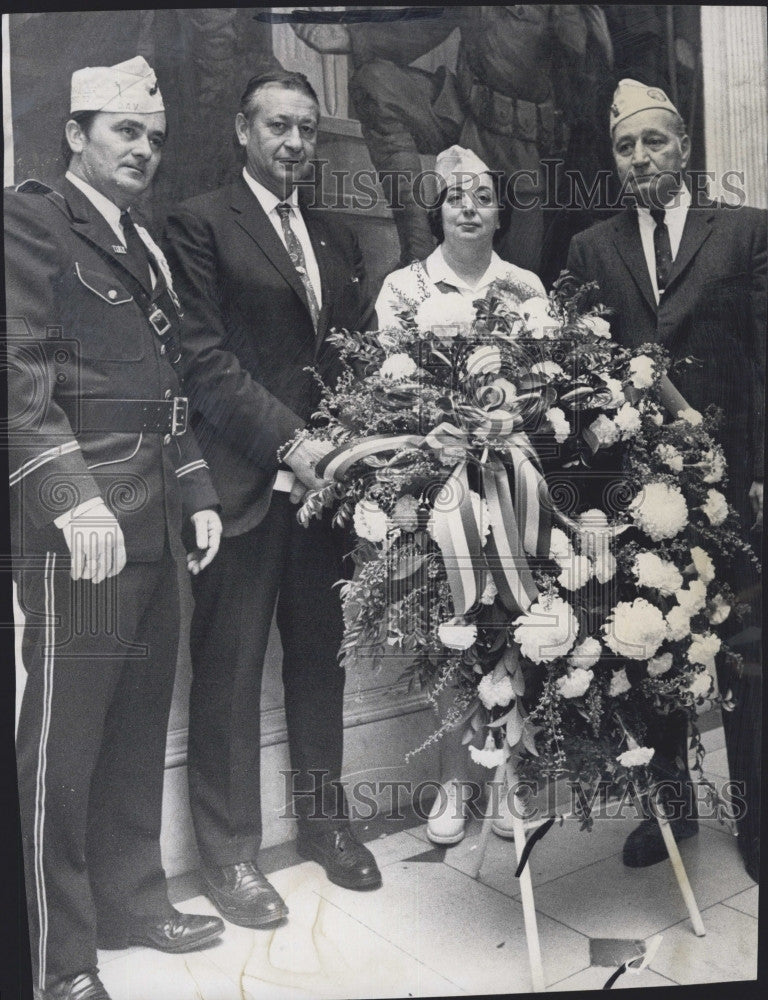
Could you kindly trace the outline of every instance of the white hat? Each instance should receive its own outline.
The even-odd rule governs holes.
[[[71,80],[71,102],[70,113],[78,111],[93,111],[146,114],[164,111],[164,105],[154,72],[143,57],[138,56],[111,67],[87,67],[73,73]]]
[[[470,149],[463,148],[457,145],[453,145],[436,156],[435,170],[439,178],[439,183],[447,187],[454,186],[458,183],[463,186],[471,177],[491,172],[489,167]]]
[[[657,108],[664,109],[676,114],[680,114],[661,88],[651,87],[632,79],[627,78],[620,81],[614,94],[613,101],[610,111],[610,127],[612,131],[619,122],[640,111]]]

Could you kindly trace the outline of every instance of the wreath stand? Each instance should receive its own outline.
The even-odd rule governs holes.
[[[544,992],[545,986],[533,891],[529,866],[526,862],[519,874],[526,940],[534,992]],[[685,902],[694,932],[698,936],[704,936],[706,932],[688,877],[668,820],[664,815],[657,800],[658,808],[654,810],[679,888]],[[484,817],[473,867],[469,874],[477,880],[483,864],[491,831],[493,816],[494,796],[489,796],[489,802]],[[523,861],[526,842],[526,824],[516,809],[511,809],[512,821],[518,866]],[[514,788],[517,784],[517,776],[513,765],[508,760],[498,766],[493,781],[501,787]],[[540,822],[527,825],[538,827]]]

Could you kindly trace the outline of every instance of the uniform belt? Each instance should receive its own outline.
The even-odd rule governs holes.
[[[468,66],[464,65],[459,68],[460,88],[475,120],[491,132],[535,144],[542,155],[563,153],[567,147],[568,131],[562,112],[556,109],[551,101],[536,103],[503,94],[476,80]]]
[[[78,401],[79,428],[80,432],[95,432],[99,431],[133,433],[141,432],[177,436],[183,435],[187,431],[188,415],[188,398],[181,396],[158,400],[132,399],[82,399]]]

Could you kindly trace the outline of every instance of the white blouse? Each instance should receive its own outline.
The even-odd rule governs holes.
[[[399,325],[395,313],[409,307],[415,310],[423,301],[446,290],[455,291],[471,301],[485,296],[493,281],[502,280],[518,288],[520,303],[533,296],[547,297],[544,287],[537,274],[503,261],[494,251],[488,268],[475,287],[470,286],[450,268],[444,258],[442,247],[438,247],[424,262],[415,262],[388,275],[385,279],[376,301],[376,312],[379,328]]]

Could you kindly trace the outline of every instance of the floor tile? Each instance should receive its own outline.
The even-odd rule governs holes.
[[[754,979],[757,974],[757,919],[723,905],[715,905],[701,913],[708,933],[700,939],[691,932],[687,921],[666,930],[658,952],[651,964],[651,969],[682,984]]]
[[[384,886],[370,897],[348,893],[327,883],[321,889],[323,896],[367,926],[471,994],[527,992],[531,987],[521,903],[470,879],[446,864],[409,861],[389,864],[383,870]],[[589,948],[587,939],[542,914],[538,920],[542,953],[545,957],[545,978],[552,983],[589,965]]]
[[[629,869],[624,866],[620,855],[616,854],[601,862],[539,886],[534,885],[537,908],[584,934],[594,937],[644,938],[686,918],[687,912],[669,863],[665,861],[644,869]],[[700,909],[709,907],[748,888],[754,884],[745,871],[734,838],[725,838],[704,827],[698,836],[680,843],[680,852]]]
[[[724,746],[706,754],[704,761],[704,772],[708,775],[713,775],[725,779],[729,779],[729,772],[726,749]]]
[[[717,727],[702,733],[701,741],[708,756],[711,752],[725,747],[725,736],[722,724]]]
[[[122,957],[103,966],[100,971],[100,977],[113,1000],[204,1000],[239,1000],[232,980],[211,962],[209,958],[214,949],[203,952],[177,956],[168,955],[148,949],[140,949],[124,953]]]
[[[608,968],[590,967],[549,987],[548,992],[567,991],[602,990],[612,971]],[[675,985],[671,980],[647,968],[636,973],[629,970],[620,977],[611,988],[612,990],[625,989],[642,989],[656,987],[669,987]]]
[[[759,911],[759,885],[752,885],[752,887],[723,901],[725,905],[740,911],[753,917],[758,919]]]

